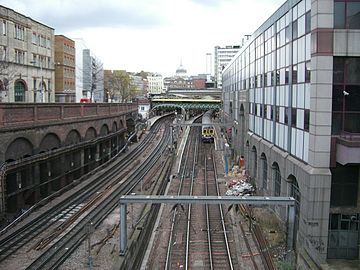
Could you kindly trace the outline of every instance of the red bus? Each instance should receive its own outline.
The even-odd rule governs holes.
[[[89,98],[81,98],[80,101],[80,103],[91,103],[91,99]]]

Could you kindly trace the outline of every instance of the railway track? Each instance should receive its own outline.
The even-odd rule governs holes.
[[[236,259],[232,258],[228,238],[228,232],[224,220],[223,210],[221,206],[194,205],[175,207],[170,233],[165,269],[176,269],[180,268],[187,269],[193,268],[212,269],[234,269],[234,265],[238,265]],[[192,128],[190,134],[186,149],[186,153],[181,173],[179,189],[177,195],[219,195],[213,158],[211,152],[214,145],[204,144],[200,142],[200,129]]]
[[[160,121],[136,148],[132,152],[109,165],[106,170],[100,171],[94,174],[94,181],[90,181],[82,186],[81,192],[76,192],[68,197],[67,199],[45,211],[19,228],[15,228],[7,232],[1,237],[0,252],[0,262],[4,261],[22,247],[26,245],[35,238],[50,227],[54,230],[30,247],[39,250],[44,249],[62,234],[66,235],[60,239],[66,243],[72,242],[74,248],[84,239],[84,235],[80,233],[69,234],[70,226],[73,226],[72,230],[75,232],[75,228],[84,231],[84,226],[89,223],[98,224],[101,220],[101,216],[104,216],[111,211],[114,207],[113,201],[116,201],[116,194],[129,192],[136,185],[135,180],[125,188],[125,184],[120,180],[126,178],[133,171],[141,165],[152,166],[161,152],[166,148],[169,138],[169,130],[162,143],[158,143],[158,148],[157,153],[150,156],[150,161],[139,165],[139,162],[133,162],[133,160],[149,151],[148,147],[150,141],[159,141],[159,132],[161,128],[165,129],[164,122]],[[132,179],[141,177],[140,170],[135,170],[137,173],[132,175]],[[42,267],[38,268],[38,264],[34,264],[29,268],[38,269],[45,269],[48,267]],[[59,221],[71,213],[71,217],[67,219],[59,225]],[[53,264],[54,267],[58,267],[62,261],[58,259],[52,259],[59,262]],[[67,244],[67,255],[73,250]],[[53,255],[45,255],[48,257],[56,258],[55,252]],[[62,243],[57,243],[56,248],[60,247]],[[49,248],[45,253],[55,248]],[[49,259],[40,259],[43,261],[49,261]],[[65,258],[64,253],[60,257]],[[94,208],[95,206],[95,211],[89,211]]]
[[[237,265],[236,256],[232,256],[228,236],[230,230],[227,229],[224,216],[222,205],[206,205],[208,235],[209,248],[210,269],[233,269]],[[214,163],[213,148],[206,144],[205,149],[205,157],[204,161],[205,165],[205,177],[206,195],[214,195],[219,196],[220,194],[219,188],[217,180],[216,167]]]
[[[186,228],[187,224],[188,207],[181,205],[175,205],[173,208],[172,222],[171,223],[170,233],[165,262],[165,269],[176,269],[185,264],[184,258],[185,258],[186,249],[184,243],[185,243],[184,239],[186,239],[186,232],[185,235],[181,229]],[[197,153],[197,149],[198,139],[197,143],[193,144],[196,140],[197,135],[195,130],[200,130],[197,128],[191,128],[188,140],[186,144],[185,153],[181,162],[180,177],[180,184],[178,188],[177,195],[186,194],[190,194],[191,179],[193,176],[193,170],[195,162],[197,159],[196,155]]]
[[[190,269],[194,268],[207,269],[252,269],[256,270],[265,269],[271,270],[275,269],[271,259],[271,255],[266,254],[267,248],[262,242],[266,241],[259,239],[261,232],[260,228],[248,227],[245,221],[239,221],[236,213],[229,213],[229,206],[213,205],[194,205],[173,206],[172,218],[170,228],[166,259],[164,263],[164,269]],[[199,130],[192,128],[187,142],[179,176],[178,189],[176,195],[211,195],[220,196],[221,192],[218,184],[213,145],[199,142]]]

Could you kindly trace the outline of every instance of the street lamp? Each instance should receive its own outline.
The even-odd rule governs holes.
[[[41,78],[40,91],[40,102],[44,102],[43,99],[43,76],[42,61],[39,61],[40,67]],[[36,65],[36,61],[30,61],[31,64]]]
[[[343,91],[343,103],[342,118],[342,134],[343,134],[345,130],[344,131],[345,127],[345,108],[346,110],[345,105],[345,101],[347,100],[344,98],[350,94],[344,90]]]

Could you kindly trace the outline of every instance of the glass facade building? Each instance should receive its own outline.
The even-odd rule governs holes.
[[[360,1],[308,0],[288,0],[259,27],[223,71],[223,79],[224,121],[233,125],[228,134],[234,153],[234,160],[244,156],[248,172],[256,182],[260,194],[271,196],[294,196],[296,200],[296,247],[299,261],[309,257],[318,265],[323,264],[328,259],[359,259],[359,244],[360,180],[360,117],[360,5]],[[284,221],[287,214],[286,208],[274,207],[275,213]]]

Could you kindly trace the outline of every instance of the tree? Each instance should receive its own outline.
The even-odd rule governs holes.
[[[110,99],[115,100],[119,102],[126,102],[132,100],[132,98],[136,96],[136,91],[137,91],[136,87],[132,84],[132,81],[129,75],[126,71],[118,70],[114,70],[111,74],[107,74],[107,79],[105,85],[105,89]]]
[[[91,100],[99,101],[103,101],[103,83],[104,79],[103,64],[98,58],[92,56],[91,60],[92,64],[91,73],[91,83],[90,96]],[[98,92],[99,97],[94,98],[94,92]]]
[[[5,52],[0,49],[0,102],[8,101],[8,97],[9,87],[10,85],[14,80],[16,76],[16,73],[13,66],[9,60],[8,62]]]

